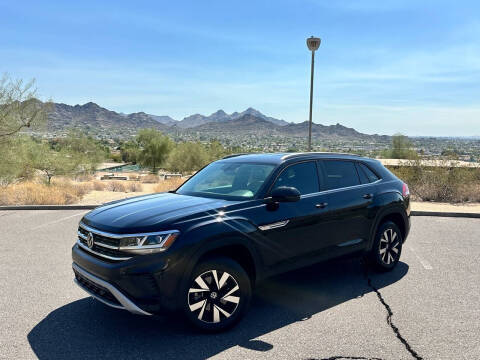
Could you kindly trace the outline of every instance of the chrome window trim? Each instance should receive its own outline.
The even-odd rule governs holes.
[[[382,179],[377,180],[377,181],[370,183],[354,185],[355,186],[343,187],[334,189],[324,190],[318,192],[307,194],[301,195],[300,197],[301,199],[326,194],[333,193],[341,191],[364,187],[379,183]],[[270,199],[269,198],[269,197],[264,198],[264,200]],[[395,180],[391,180],[386,182],[387,183]]]
[[[383,180],[381,179],[371,183],[361,184],[351,186],[332,189],[320,191],[320,192],[302,195],[301,194],[301,198],[306,198],[319,195],[337,192],[345,190],[350,190],[352,189],[364,187],[375,184]]]
[[[78,239],[77,240],[77,245],[84,250],[91,253],[96,255],[107,259],[119,261],[132,259],[130,258],[132,257],[114,257],[102,254],[95,251],[91,249],[86,246]]]

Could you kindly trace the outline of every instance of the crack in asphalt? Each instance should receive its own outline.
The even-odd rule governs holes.
[[[383,359],[375,357],[372,358],[368,357],[347,356],[346,356],[331,356],[333,357],[323,358],[319,360],[343,360],[341,359],[350,360],[383,360]],[[315,359],[306,359],[309,360],[317,360]]]
[[[364,275],[367,281],[368,285],[376,294],[378,298],[381,303],[385,308],[387,312],[387,323],[391,328],[397,338],[400,340],[407,350],[415,360],[423,360],[423,358],[415,351],[404,337],[400,333],[398,327],[392,322],[393,312],[389,304],[385,300],[380,292],[372,283],[368,270],[368,265],[365,261],[361,261],[364,268]],[[319,359],[311,358],[305,360],[383,360],[383,359],[375,357],[349,356],[331,356],[331,357]]]
[[[365,276],[367,280],[368,286],[373,289],[382,305],[384,306],[387,311],[387,323],[393,331],[396,337],[400,340],[407,350],[412,356],[415,360],[424,360],[411,346],[405,338],[401,335],[399,330],[397,326],[393,323],[392,319],[393,315],[393,312],[391,308],[387,303],[380,292],[372,283],[372,281],[368,274],[368,269],[367,264],[364,263],[365,271]]]

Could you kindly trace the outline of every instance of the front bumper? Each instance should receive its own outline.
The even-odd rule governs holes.
[[[114,286],[90,273],[74,263],[72,265],[75,275],[75,283],[93,297],[107,305],[115,308],[124,309],[132,313],[142,315],[152,315],[151,313],[144,311]]]
[[[127,310],[134,313],[140,313],[146,315],[172,312],[178,309],[178,293],[180,282],[184,273],[184,263],[171,254],[157,254],[137,256],[125,261],[115,262],[109,262],[99,258],[81,249],[76,243],[72,249],[73,269],[75,273],[76,282],[86,291],[97,299],[110,306]],[[77,275],[83,277],[79,279]]]

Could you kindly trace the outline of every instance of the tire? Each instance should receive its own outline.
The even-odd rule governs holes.
[[[383,223],[378,227],[369,257],[370,262],[377,271],[384,272],[391,271],[397,264],[400,258],[402,249],[403,239],[402,233],[396,224],[390,221],[388,221]]]
[[[248,309],[252,295],[250,278],[244,269],[236,262],[228,258],[222,257],[218,257],[205,260],[198,264],[193,271],[187,283],[187,287],[182,292],[180,296],[183,307],[183,311],[188,320],[195,326],[203,331],[214,332],[222,331],[232,327],[241,319]]]

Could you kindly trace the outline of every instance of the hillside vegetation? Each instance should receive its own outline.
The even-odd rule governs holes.
[[[0,153],[2,157],[0,164],[0,205],[13,204],[69,204],[78,202],[88,194],[109,192],[118,194],[143,193],[172,190],[180,185],[186,177],[213,161],[232,153],[259,151],[263,148],[229,146],[214,139],[206,138],[202,140],[181,140],[170,132],[161,129],[182,128],[183,133],[194,133],[200,130],[213,134],[228,133],[233,137],[243,134],[254,142],[256,138],[253,133],[282,134],[288,137],[305,138],[307,123],[289,124],[282,120],[267,117],[252,108],[240,113],[227,114],[221,110],[208,117],[196,114],[183,120],[183,125],[167,116],[157,117],[143,113],[120,114],[103,109],[92,103],[76,107],[37,101],[34,82],[27,83],[6,77],[0,81]],[[391,158],[410,159],[410,166],[390,166],[391,170],[409,184],[414,199],[426,201],[459,202],[480,202],[480,168],[453,168],[446,163],[434,167],[425,165],[419,160],[422,155],[407,137],[399,134],[390,138],[376,135],[365,135],[339,124],[328,126],[314,124],[313,135],[330,140],[356,138],[367,142],[376,139],[392,141],[380,155]],[[99,165],[107,160],[135,164],[142,170],[137,174],[133,174],[129,181],[101,180],[96,171]],[[92,123],[104,128],[116,127],[135,130],[135,136],[114,142],[89,135],[88,130]],[[47,138],[33,135],[50,126],[56,126],[58,119],[52,122],[52,111],[60,120],[86,126],[82,128],[70,129],[60,136]],[[164,172],[181,173],[182,177],[163,181],[158,175],[159,171]],[[450,159],[458,155],[454,150],[444,149],[445,157]],[[140,128],[146,124],[153,125],[149,128]],[[358,152],[350,147],[349,152]]]

